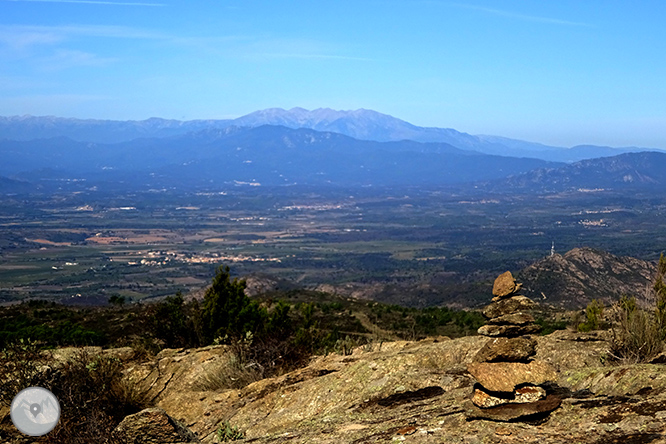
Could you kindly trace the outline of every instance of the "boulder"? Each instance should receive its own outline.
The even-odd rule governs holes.
[[[529,403],[538,401],[546,398],[547,394],[545,388],[529,385],[516,389],[513,393],[506,395],[499,393],[491,393],[478,386],[474,390],[472,398],[472,402],[478,407],[483,408],[490,408],[505,404],[516,403]]]
[[[517,284],[510,271],[507,271],[499,276],[494,282],[492,293],[495,296],[499,298],[503,298],[511,295],[515,293],[517,288]]]
[[[488,322],[489,324],[502,325],[525,325],[534,323],[535,319],[532,315],[524,313],[513,313],[490,319]]]
[[[487,306],[481,313],[488,319],[499,317],[501,316],[518,312],[523,312],[532,309],[536,304],[530,299],[521,295],[517,295],[494,302]]]
[[[107,349],[102,352],[103,354],[111,356],[116,358],[122,362],[128,362],[135,358],[137,354],[135,350],[131,347],[120,347],[122,348]]]
[[[538,333],[542,329],[538,324],[529,324],[521,326],[519,325],[505,325],[487,324],[480,327],[477,331],[480,335],[492,337],[514,337]]]
[[[524,384],[539,385],[548,382],[556,381],[558,377],[556,370],[548,363],[536,360],[528,363],[512,362],[498,362],[492,363],[484,362],[480,363],[476,362],[471,363],[466,367],[471,376],[487,390],[493,392],[514,392],[516,387]]]
[[[117,440],[124,443],[139,444],[170,444],[193,443],[200,443],[200,441],[192,431],[171,417],[162,408],[147,408],[138,413],[125,417],[112,433],[112,437]]]
[[[474,362],[526,362],[532,356],[536,355],[536,340],[527,337],[507,338],[500,337],[489,340],[479,351],[474,358]]]

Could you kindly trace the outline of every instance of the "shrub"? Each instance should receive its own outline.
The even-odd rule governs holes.
[[[251,354],[253,340],[253,336],[250,332],[246,337],[229,345],[228,350],[228,358],[224,362],[212,366],[207,369],[195,383],[196,389],[204,391],[215,391],[233,388],[242,388],[253,382],[263,379],[265,375],[265,367],[252,359]]]
[[[243,439],[245,438],[244,434],[235,426],[231,426],[231,425],[228,421],[224,421],[220,426],[217,431],[217,438],[222,442],[233,441]]]
[[[648,361],[662,351],[663,347],[659,322],[653,313],[639,308],[635,298],[623,296],[618,304],[617,311],[617,324],[612,330],[611,353],[616,359],[633,363]]]
[[[542,337],[550,334],[558,330],[563,330],[567,329],[567,322],[563,320],[546,319],[546,318],[540,317],[536,319],[535,323],[541,327],[541,332],[539,333]]]
[[[48,369],[45,367],[49,360],[47,355],[40,351],[36,343],[28,340],[20,340],[7,344],[5,348],[0,351],[0,405],[4,405],[9,406],[14,397],[24,388],[32,386],[39,386],[41,382],[45,379]]]
[[[112,295],[108,300],[109,304],[116,306],[121,306],[125,304],[126,300],[125,296]]]
[[[164,346],[168,348],[177,348],[189,345],[187,323],[184,307],[184,300],[181,294],[178,293],[174,296],[169,296],[163,301],[156,304],[150,308],[150,321],[153,332],[156,338],[164,342]]]
[[[578,325],[578,330],[582,332],[588,332],[592,330],[598,330],[601,326],[604,308],[603,304],[595,299],[594,299],[586,306],[586,321]]]
[[[0,324],[0,348],[12,343],[22,340],[27,341],[37,341],[43,346],[72,345],[76,346],[93,345],[104,345],[108,340],[103,333],[85,328],[80,324],[72,321],[62,316],[60,321],[52,321],[41,319],[47,313],[38,311],[33,316],[23,313],[10,317],[4,318]],[[67,311],[62,314],[68,315]]]
[[[84,349],[80,349],[58,369],[48,382],[50,389],[59,400],[62,410],[60,422],[48,436],[50,442],[64,443],[71,442],[108,442],[111,432],[124,417],[137,412],[148,406],[146,395],[124,379],[122,363],[115,357],[91,354]]]
[[[22,389],[31,386],[39,386],[51,390],[59,401],[61,408],[60,421],[53,431],[36,442],[59,443],[65,444],[91,442],[108,444],[114,442],[109,438],[111,432],[126,415],[135,413],[148,406],[146,395],[123,378],[121,361],[109,356],[91,354],[84,349],[79,350],[74,356],[62,362],[58,362],[44,352],[40,352],[35,344],[24,340],[8,345],[0,354],[0,404],[8,405],[16,394]]]

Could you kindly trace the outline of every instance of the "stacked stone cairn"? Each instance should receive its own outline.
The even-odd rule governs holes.
[[[498,277],[494,283],[492,303],[483,310],[483,314],[488,320],[487,324],[479,328],[478,333],[491,338],[479,351],[467,369],[476,381],[467,414],[468,419],[487,419],[503,421],[524,420],[546,416],[560,405],[562,399],[547,392],[548,384],[557,379],[557,372],[550,364],[533,358],[536,353],[536,340],[530,336],[541,331],[533,316],[527,312],[535,307],[535,302],[519,294],[523,284],[517,283],[509,271]]]

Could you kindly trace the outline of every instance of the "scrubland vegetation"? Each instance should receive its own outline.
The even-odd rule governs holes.
[[[436,307],[418,309],[345,298],[308,290],[272,291],[252,299],[245,294],[245,281],[231,276],[229,267],[219,267],[202,300],[186,299],[179,293],[155,303],[128,303],[115,297],[107,307],[68,307],[47,301],[30,301],[2,309],[0,328],[0,402],[6,406],[21,387],[36,385],[51,389],[62,403],[62,418],[58,427],[40,442],[112,442],[110,431],[126,416],[151,404],[146,392],[123,377],[123,364],[117,357],[86,348],[78,348],[67,357],[55,359],[48,350],[60,347],[94,345],[108,347],[132,346],[139,358],[154,354],[165,348],[185,348],[222,344],[228,348],[228,360],[202,374],[196,384],[201,391],[241,388],[257,380],[282,374],[307,364],[313,355],[331,353],[349,354],[357,347],[375,347],[386,341],[400,339],[417,340],[428,336],[445,335],[454,337],[474,334],[485,319],[477,312]],[[546,311],[536,314],[544,335],[565,327],[585,332],[604,328],[612,332],[607,363],[648,361],[661,352],[666,334],[666,284],[666,259],[662,256],[650,295],[625,297],[609,308],[594,300],[581,316],[568,319]],[[17,436],[0,427],[0,438],[21,442]],[[219,440],[238,435],[230,428],[222,431]]]
[[[0,313],[0,403],[6,407],[21,387],[36,385],[51,389],[62,403],[62,420],[54,432],[39,442],[112,442],[110,433],[123,417],[151,404],[147,392],[123,378],[123,364],[116,357],[80,347],[67,357],[55,359],[48,350],[66,346],[133,347],[138,358],[153,355],[165,348],[189,348],[223,343],[228,349],[228,360],[202,374],[196,384],[201,391],[241,388],[257,380],[282,374],[305,365],[314,355],[330,353],[350,354],[355,348],[381,346],[382,342],[401,339],[413,340],[440,335],[455,337],[473,334],[485,321],[478,311],[434,307],[419,309],[348,298],[307,290],[273,291],[251,298],[245,294],[245,280],[232,278],[229,267],[219,267],[203,299],[186,298],[179,293],[154,303],[126,303],[122,298],[113,298],[106,307],[76,307],[35,300],[3,308]],[[536,315],[545,335],[557,329],[568,328],[585,332],[601,329],[609,330],[612,336],[606,363],[647,362],[661,352],[666,335],[666,258],[662,255],[650,294],[624,297],[609,308],[594,300],[581,315],[567,318],[547,310]],[[0,438],[20,442],[19,438],[0,426]],[[220,439],[236,435],[232,428],[221,431]]]
[[[459,311],[442,308],[417,309],[343,298],[323,293],[301,290],[268,293],[259,298],[249,298],[245,293],[245,281],[231,278],[229,268],[220,267],[202,301],[186,300],[180,293],[155,303],[127,304],[115,297],[107,307],[75,307],[35,300],[3,308],[0,313],[0,404],[7,406],[22,387],[36,385],[51,389],[63,406],[61,423],[43,442],[109,442],[110,432],[124,416],[138,411],[149,404],[149,399],[136,386],[128,385],[122,375],[123,366],[119,359],[83,348],[87,346],[117,347],[130,346],[141,356],[152,355],[164,348],[196,347],[214,344],[225,344],[230,352],[228,363],[200,377],[200,388],[210,390],[241,387],[257,380],[283,373],[306,364],[313,355],[331,352],[347,354],[355,348],[397,339],[418,339],[433,335],[463,336],[474,333],[483,322],[482,315],[473,311]],[[68,346],[82,347],[66,359],[55,360],[49,350]],[[7,433],[0,427],[0,438],[11,439]]]
[[[652,288],[640,299],[634,296],[624,296],[616,306],[614,312],[611,316],[613,338],[611,346],[611,354],[614,359],[626,362],[647,362],[663,351],[666,338],[666,257],[662,254],[659,261],[657,273],[654,280]]]

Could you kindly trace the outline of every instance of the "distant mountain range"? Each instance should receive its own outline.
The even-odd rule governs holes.
[[[666,190],[666,153],[650,152],[630,153],[566,164],[535,159],[500,156],[461,149],[446,143],[423,143],[406,140],[395,142],[380,142],[355,139],[338,133],[265,125],[257,127],[240,127],[210,128],[174,136],[158,138],[141,138],[113,144],[82,142],[63,137],[26,141],[0,140],[0,175],[12,178],[0,181],[0,189],[9,192],[31,191],[31,185],[45,185],[44,180],[62,180],[66,178],[82,178],[90,181],[124,183],[129,187],[196,187],[241,184],[252,185],[429,186],[473,184],[475,190],[495,192],[542,193],[583,189],[644,190]]]
[[[222,129],[212,129],[164,138],[147,138],[114,144],[79,142],[64,137],[26,141],[0,141],[0,153],[3,161],[0,165],[0,175],[29,180],[59,177],[63,174],[90,180],[132,180],[153,186],[193,186],[234,184],[289,185],[299,184],[322,185],[330,184],[343,186],[446,185],[501,178],[539,168],[555,167],[559,164],[536,159],[519,159],[462,150],[445,143],[381,142],[359,140],[335,133],[275,126],[229,127]]]
[[[564,148],[495,136],[475,136],[447,128],[419,127],[394,117],[371,110],[339,111],[323,108],[310,111],[302,108],[284,109],[273,108],[254,112],[236,119],[218,120],[199,120],[183,121],[154,118],[141,121],[86,120],[51,117],[18,116],[10,117],[0,117],[0,138],[22,141],[56,137],[66,137],[80,142],[111,143],[127,142],[139,138],[160,138],[213,129],[222,129],[234,126],[241,127],[257,127],[265,125],[276,125],[294,129],[306,128],[318,131],[339,133],[356,139],[382,142],[410,140],[427,143],[447,143],[461,149],[512,157],[528,157],[560,162],[572,162],[585,159],[649,150],[645,148],[630,147],[618,148],[591,146],[579,146],[571,148]]]
[[[515,175],[488,183],[479,187],[487,190],[538,193],[558,192],[574,190],[594,191],[609,190],[666,190],[666,153],[652,152],[640,152],[638,153],[627,153],[611,157],[606,157],[585,160],[552,168],[545,168]]]
[[[0,190],[7,192],[27,192],[50,181],[76,178],[145,187],[194,187],[236,184],[255,185],[430,186],[474,184],[474,189],[495,192],[557,192],[580,189],[647,189],[666,190],[666,152],[625,152],[639,149],[584,146],[565,149],[494,136],[473,136],[450,129],[418,127],[390,116],[369,110],[337,111],[326,109],[308,110],[295,108],[290,110],[272,109],[260,111],[232,120],[206,120],[184,121],[153,119],[142,121],[111,121],[66,119],[51,117],[0,117],[0,176],[9,177],[0,181]]]
[[[21,193],[32,192],[37,191],[39,187],[35,184],[29,182],[17,180],[12,179],[0,176],[0,192],[7,193]]]

